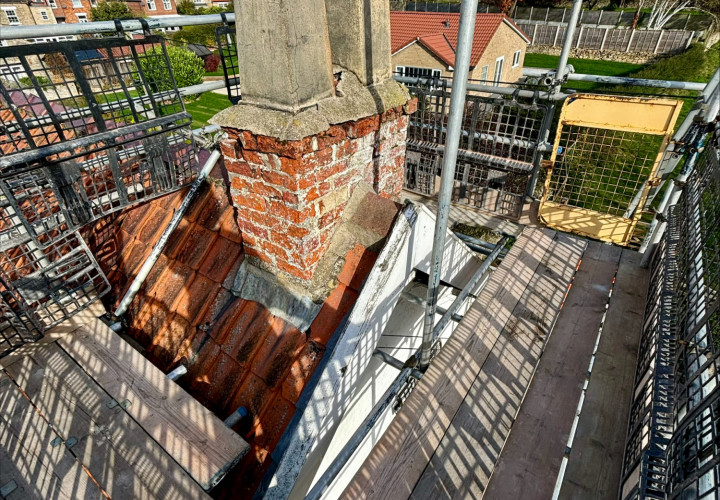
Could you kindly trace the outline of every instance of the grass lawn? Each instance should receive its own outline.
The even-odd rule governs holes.
[[[644,68],[644,65],[638,64],[620,62],[596,60],[569,58],[568,63],[573,65],[576,73],[601,75],[606,76],[627,76]],[[524,67],[547,68],[556,68],[559,60],[559,56],[527,53],[525,57]],[[601,84],[589,82],[571,82],[568,87],[580,90],[591,90],[600,87]]]
[[[198,128],[208,124],[208,120],[218,112],[226,108],[232,106],[226,95],[209,92],[200,95],[200,98],[194,101],[185,103],[187,112],[191,114],[193,119],[192,128]]]

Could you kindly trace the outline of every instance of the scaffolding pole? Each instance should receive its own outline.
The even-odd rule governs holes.
[[[476,0],[462,0],[455,66],[450,107],[448,131],[446,139],[436,221],[431,258],[428,285],[427,304],[424,317],[423,334],[418,370],[425,371],[429,365],[433,338],[435,311],[437,303],[450,206],[457,157],[461,133],[462,122],[469,72],[470,55],[475,28],[476,13],[478,4]]]

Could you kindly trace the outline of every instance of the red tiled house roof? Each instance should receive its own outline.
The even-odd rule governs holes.
[[[238,430],[251,445],[251,451],[215,490],[213,496],[224,498],[250,498],[270,463],[269,457],[293,416],[300,394],[319,362],[331,337],[356,300],[359,290],[377,255],[359,245],[349,251],[337,286],[326,301],[306,334],[272,314],[263,305],[239,298],[230,292],[237,271],[243,259],[241,234],[234,219],[236,215],[223,186],[209,184],[193,203],[167,245],[126,315],[130,335],[147,349],[146,355],[165,372],[182,363],[187,365],[188,373],[178,381],[192,395],[222,419],[241,406],[247,407],[250,416]],[[109,309],[116,306],[183,198],[187,189],[130,209],[115,218],[107,218],[86,231],[85,237],[113,286]],[[389,222],[384,222],[375,232],[389,231]]]
[[[391,29],[391,53],[394,54],[413,43],[419,42],[449,66],[454,66],[459,22],[459,13],[433,13],[402,11],[392,11],[390,15]],[[475,67],[500,25],[505,23],[512,28],[529,43],[530,41],[518,26],[504,14],[477,14],[470,61],[470,66]]]

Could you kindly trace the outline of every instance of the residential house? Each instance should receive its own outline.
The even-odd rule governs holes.
[[[0,30],[4,26],[39,25],[46,24],[56,24],[57,22],[52,9],[50,5],[44,0],[16,1],[18,0],[0,0]],[[27,75],[19,61],[13,57],[0,58],[0,77],[14,75],[10,78],[21,78]],[[0,46],[12,46],[27,43],[25,40],[0,40]],[[38,64],[35,59],[29,58],[31,65]],[[29,41],[45,41],[45,39],[35,39]],[[56,37],[56,39],[66,37]]]
[[[45,24],[56,24],[57,22],[51,6],[44,0],[32,0],[28,1],[8,0],[0,0],[0,26],[40,25]],[[0,45],[12,45],[19,42],[9,41],[0,41]]]
[[[459,16],[455,13],[391,12],[391,45],[392,63],[396,73],[402,76],[452,78],[455,62]],[[470,61],[470,79],[500,84],[514,82],[520,79],[527,45],[531,41],[516,24],[503,14],[477,14]]]
[[[91,21],[91,8],[96,7],[101,0],[47,0],[50,6],[53,7],[55,15],[59,22],[72,23],[82,23]],[[175,0],[125,0],[130,9],[140,17],[158,17],[177,16],[176,4]]]
[[[178,16],[175,0],[126,0],[126,2],[131,9],[132,10],[146,17],[152,18],[173,17]],[[171,32],[179,28],[170,29]]]

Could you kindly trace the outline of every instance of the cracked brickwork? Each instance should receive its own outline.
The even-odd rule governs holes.
[[[261,267],[297,282],[310,282],[318,262],[328,248],[333,233],[358,182],[364,181],[371,185],[379,195],[395,200],[399,197],[402,187],[407,129],[410,114],[415,111],[416,101],[411,101],[409,105],[393,108],[381,114],[332,126],[325,132],[296,141],[280,141],[271,137],[255,135],[247,131],[225,128],[229,137],[221,145],[230,184],[230,193],[243,239],[245,254]]]

